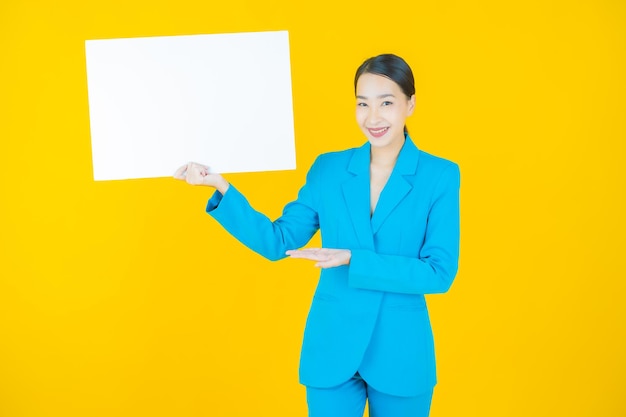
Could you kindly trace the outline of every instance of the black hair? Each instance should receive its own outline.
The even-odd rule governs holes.
[[[406,96],[410,99],[415,93],[414,77],[411,69],[404,59],[394,54],[382,54],[377,56],[369,58],[360,65],[356,72],[354,81],[355,95],[358,80],[362,74],[369,73],[383,76],[395,82],[401,89]],[[404,129],[405,133],[409,133],[405,125]]]

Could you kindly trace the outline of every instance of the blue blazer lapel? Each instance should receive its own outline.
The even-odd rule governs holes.
[[[419,152],[417,148],[413,143],[407,134],[405,142],[399,154],[394,168],[386,184],[381,193],[371,220],[371,228],[373,235],[377,232],[385,220],[393,210],[412,189],[412,183],[407,180],[406,176],[415,175],[419,156]],[[369,175],[368,177],[368,189],[369,187]],[[369,188],[367,194],[369,197]]]
[[[370,180],[369,176],[370,154],[370,145],[367,143],[359,148],[355,149],[348,166],[348,172],[354,175],[342,184],[342,191],[347,208],[358,239],[363,249],[374,250],[374,243],[370,220]]]

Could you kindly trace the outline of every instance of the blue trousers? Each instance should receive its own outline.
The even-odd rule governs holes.
[[[309,417],[363,417],[365,406],[367,400],[370,417],[428,417],[433,393],[432,390],[415,397],[400,397],[387,394],[377,391],[367,384],[357,373],[352,379],[336,387],[328,388],[316,388],[307,386],[306,388]]]

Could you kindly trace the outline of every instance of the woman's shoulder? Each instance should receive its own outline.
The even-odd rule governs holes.
[[[446,170],[459,170],[458,164],[452,160],[441,157],[424,151],[420,149],[419,152],[419,166],[424,169],[428,169],[441,171]]]
[[[318,160],[330,163],[338,163],[344,161],[347,163],[351,159],[355,151],[360,148],[350,148],[348,149],[343,149],[339,151],[335,151],[325,152],[321,154],[317,157]]]
[[[318,155],[314,163],[315,166],[322,166],[329,167],[327,166],[339,167],[348,166],[354,154],[359,148],[349,148],[349,149],[334,151],[326,152]]]
[[[417,170],[417,177],[434,185],[437,184],[441,184],[447,187],[458,188],[460,184],[460,169],[457,163],[445,158],[425,152],[420,150],[419,160]]]

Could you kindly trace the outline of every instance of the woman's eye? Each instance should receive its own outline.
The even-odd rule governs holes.
[[[393,103],[389,101],[385,101],[381,104],[384,106],[387,106],[393,104]]]
[[[356,104],[358,105],[356,106],[362,107],[366,107],[367,105],[366,103],[360,102]]]

